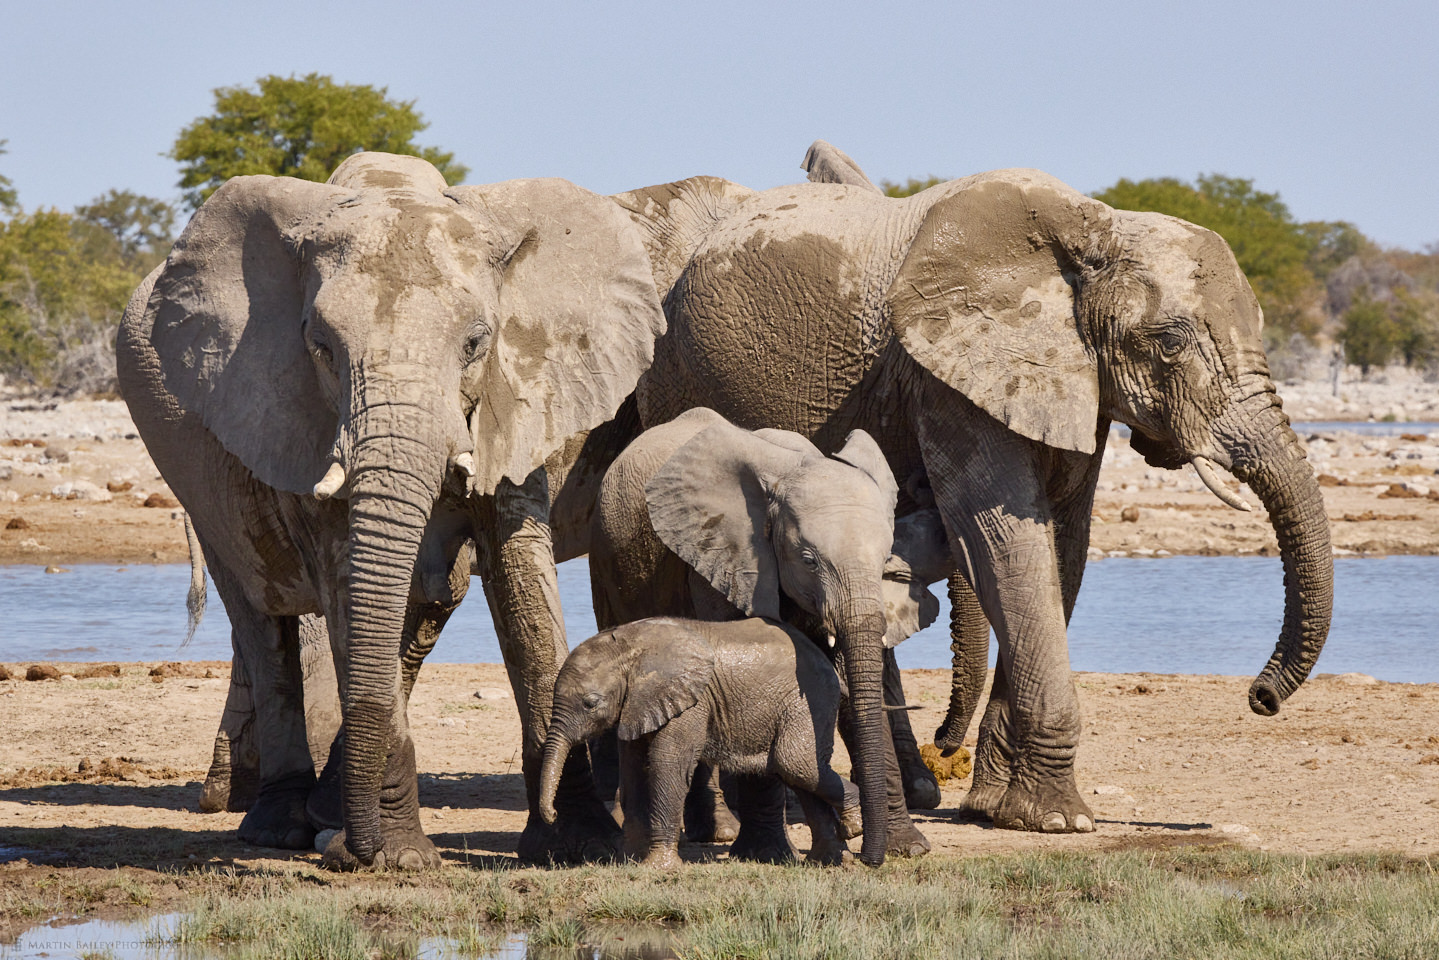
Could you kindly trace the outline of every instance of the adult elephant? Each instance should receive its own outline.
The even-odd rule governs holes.
[[[418,158],[364,152],[345,161],[325,184],[258,176],[231,179],[198,211],[168,258],[135,293],[122,321],[117,346],[121,390],[150,453],[188,512],[229,617],[253,696],[260,787],[239,831],[244,840],[268,846],[308,847],[316,832],[305,810],[315,779],[305,731],[297,622],[302,614],[324,614],[333,651],[345,728],[340,765],[343,830],[325,851],[329,864],[420,867],[438,860],[419,823],[413,745],[405,705],[418,663],[467,588],[472,536],[525,726],[525,772],[533,799],[552,684],[564,647],[550,608],[520,599],[552,582],[545,459],[614,414],[649,361],[663,320],[639,234],[611,202],[560,180],[529,180],[449,188],[435,168]],[[569,856],[571,834],[592,834],[606,820],[578,756],[568,766],[570,817],[557,832],[533,815],[521,851],[534,858]]]
[[[903,490],[926,490],[943,517],[959,579],[972,585],[999,641],[1000,659],[977,761],[985,767],[966,803],[1004,827],[1058,832],[1093,830],[1093,814],[1079,797],[1072,770],[1081,718],[1069,670],[1065,630],[1084,570],[1094,489],[1110,422],[1126,422],[1148,463],[1173,469],[1189,463],[1225,502],[1243,504],[1214,475],[1217,463],[1251,486],[1268,510],[1284,557],[1286,614],[1276,650],[1249,690],[1251,709],[1272,715],[1308,674],[1326,639],[1332,599],[1332,549],[1320,491],[1269,377],[1261,342],[1259,305],[1225,242],[1212,232],[1170,217],[1114,210],[1035,170],[1005,170],[954,180],[899,200],[862,185],[811,183],[757,193],[726,181],[704,177],[633,191],[615,198],[645,230],[670,325],[635,393],[644,424],[662,423],[692,406],[708,406],[742,427],[790,429],[832,449],[851,429],[865,428],[878,440]],[[850,687],[860,712],[880,710],[879,686]],[[940,738],[957,744],[964,731],[949,723]],[[901,514],[918,505],[912,496],[901,499]]]

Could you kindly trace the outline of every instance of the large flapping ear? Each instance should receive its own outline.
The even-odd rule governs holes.
[[[263,483],[291,493],[308,494],[325,471],[337,424],[335,414],[323,396],[301,331],[305,298],[299,255],[301,222],[353,195],[352,190],[288,178],[245,176],[229,180],[199,209],[175,245],[144,304],[132,303],[123,320],[120,338],[125,349],[151,355],[170,394],[182,409],[199,415],[206,428]]]
[[[884,568],[882,592],[886,608],[886,624],[885,645],[891,647],[934,622],[939,613],[939,602],[928,589],[929,585],[946,579],[955,567],[946,532],[938,509],[929,508],[896,519],[892,552]]]
[[[821,138],[811,144],[801,165],[810,182],[839,184],[855,186],[877,193],[883,193],[867,176],[851,157]]]
[[[654,732],[697,703],[713,680],[715,671],[715,650],[706,638],[694,631],[684,630],[676,623],[674,636],[646,644],[639,652],[630,674],[617,732],[621,740],[632,740]],[[647,632],[666,629],[666,618],[656,618],[629,627]]]
[[[772,489],[779,478],[799,464],[806,454],[772,442],[724,421],[703,430],[678,449],[651,478],[645,487],[651,525],[663,543],[709,582],[725,598],[746,615],[779,619],[779,568],[767,531],[767,512]]]
[[[847,436],[845,446],[833,455],[834,458],[862,471],[878,486],[888,502],[890,512],[894,512],[898,495],[898,486],[885,456],[870,434],[862,429],[855,429]]]
[[[668,292],[692,257],[695,249],[711,227],[730,213],[745,199],[756,194],[753,190],[717,177],[699,176],[680,181],[654,185],[614,195],[612,199],[641,231],[651,262],[655,284],[662,297]]]
[[[493,343],[486,357],[482,393],[471,423],[477,465],[474,486],[481,494],[493,491],[503,476],[518,484],[570,438],[610,420],[653,359],[653,344],[666,325],[639,230],[613,202],[559,179],[536,179],[450,189],[449,194],[491,221],[501,242],[492,262],[499,275],[499,299]]]
[[[1095,357],[1080,328],[1072,285],[1081,281],[1084,264],[1109,247],[1112,230],[1109,208],[1038,171],[1006,170],[964,179],[931,207],[886,297],[896,333],[907,351],[930,372],[1020,435],[1062,449],[1093,452],[1098,408],[1098,377]]]

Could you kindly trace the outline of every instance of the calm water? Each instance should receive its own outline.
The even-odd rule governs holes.
[[[1283,609],[1282,571],[1278,558],[1174,557],[1163,559],[1113,558],[1090,562],[1070,628],[1071,659],[1075,669],[1115,672],[1254,674],[1265,664],[1277,636]],[[153,661],[171,659],[229,659],[228,622],[212,587],[207,615],[192,645],[181,650],[185,627],[184,596],[188,586],[188,566],[78,566],[51,576],[34,566],[0,566],[0,662],[19,663],[40,660],[103,661]],[[1363,672],[1388,681],[1439,682],[1439,557],[1337,558],[1335,609],[1330,638],[1315,670],[1322,673]],[[432,656],[433,662],[500,662],[499,648],[478,583],[451,621]],[[595,632],[585,559],[559,566],[561,593],[571,645]],[[935,587],[944,608],[938,622],[897,648],[903,667],[947,667],[950,661],[947,604],[942,587]]]

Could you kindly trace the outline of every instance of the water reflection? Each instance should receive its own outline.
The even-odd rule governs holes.
[[[675,939],[664,929],[606,927],[594,932],[574,924],[573,937],[547,930],[540,935],[511,931],[477,931],[461,940],[436,937],[401,941],[377,935],[369,936],[370,954],[405,960],[674,960]],[[22,932],[12,944],[0,944],[0,960],[38,960],[44,958],[102,958],[106,960],[223,960],[240,955],[254,956],[255,943],[193,944],[172,942],[184,914],[163,914],[141,921],[77,920],[57,919]]]

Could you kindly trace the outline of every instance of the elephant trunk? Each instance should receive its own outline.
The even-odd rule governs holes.
[[[876,583],[872,597],[860,597],[849,593],[833,619],[837,644],[842,652],[849,695],[849,719],[857,753],[854,758],[861,801],[863,836],[860,859],[871,867],[883,863],[887,848],[888,803],[885,738],[890,737],[888,721],[883,712],[883,638],[886,629],[883,608]]]
[[[977,707],[985,683],[988,664],[990,626],[975,592],[962,574],[957,571],[949,575],[948,594],[951,603],[952,671],[950,698],[946,716],[935,734],[934,744],[948,757],[961,747]]]
[[[561,775],[575,740],[564,731],[565,725],[557,719],[549,727],[543,752],[539,783],[539,810],[541,817],[546,824],[553,824],[556,818],[555,799]]]
[[[1285,609],[1283,624],[1275,651],[1249,689],[1249,702],[1254,713],[1272,716],[1307,677],[1322,650],[1330,626],[1333,592],[1333,564],[1329,525],[1319,484],[1271,386],[1238,403],[1219,431],[1221,442],[1232,457],[1232,472],[1258,495],[1268,512],[1278,540],[1284,569]]]
[[[437,500],[447,463],[447,449],[436,426],[442,420],[426,405],[377,395],[381,388],[376,386],[350,421],[349,574],[348,672],[343,699],[345,732],[342,781],[343,811],[347,847],[355,857],[368,866],[381,848],[380,794],[391,752],[398,747],[401,701],[400,650],[413,572],[426,524]]]

